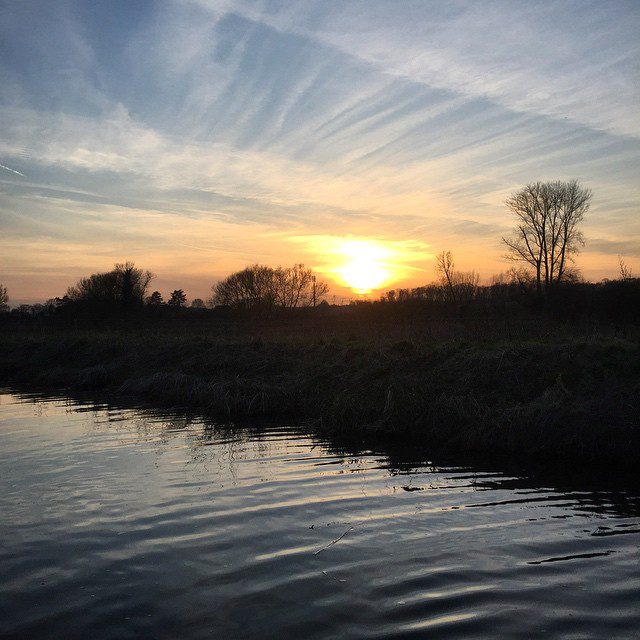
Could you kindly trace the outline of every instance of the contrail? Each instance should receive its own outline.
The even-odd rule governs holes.
[[[23,177],[27,177],[22,173],[16,170],[10,168],[2,164],[0,164],[0,168],[4,169],[15,174],[19,175]]]

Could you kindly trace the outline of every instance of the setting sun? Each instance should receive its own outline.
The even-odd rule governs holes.
[[[522,637],[640,638],[640,536],[597,537],[640,530],[640,400],[640,233],[639,0],[341,0],[57,0],[0,0],[0,557],[3,561],[0,638],[90,637],[277,638],[419,637]]]
[[[384,261],[390,257],[390,250],[380,244],[363,240],[345,240],[337,250],[345,257],[345,262],[337,267],[335,271],[345,284],[358,294],[367,294],[388,282],[392,277],[392,267]]]
[[[352,293],[365,296],[389,287],[406,286],[417,278],[423,277],[427,263],[433,258],[429,250],[429,245],[419,240],[403,240],[348,236],[344,237],[325,235],[289,236],[289,241],[306,245],[306,253],[310,256],[315,270],[332,280],[338,292],[348,290]]]

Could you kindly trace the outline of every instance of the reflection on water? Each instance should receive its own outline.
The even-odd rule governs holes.
[[[4,394],[0,396],[0,584],[2,595],[0,636],[34,638],[426,638],[633,638],[640,627],[640,498],[637,489],[566,477],[551,479],[468,467],[438,466],[414,454],[350,453],[291,428],[230,429],[185,416],[165,417],[139,411]]]

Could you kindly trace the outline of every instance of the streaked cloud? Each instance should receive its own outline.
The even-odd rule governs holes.
[[[502,268],[500,238],[512,225],[502,203],[511,191],[532,180],[578,178],[594,190],[593,206],[584,230],[589,241],[581,260],[586,276],[604,276],[614,246],[632,260],[639,259],[640,130],[637,64],[640,14],[637,3],[561,2],[368,2],[176,1],[152,3],[11,3],[2,8],[0,174],[0,219],[3,231],[0,279],[24,291],[60,293],[58,280],[45,283],[54,271],[64,278],[64,261],[56,253],[72,256],[66,269],[68,279],[128,257],[193,286],[192,295],[205,296],[210,281],[247,262],[321,262],[309,243],[288,241],[292,237],[369,237],[454,251],[461,268],[477,268],[487,277]],[[431,279],[430,258],[414,256],[416,268],[404,272],[408,285]]]

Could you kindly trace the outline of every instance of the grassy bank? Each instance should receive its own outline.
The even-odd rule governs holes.
[[[640,345],[634,340],[609,337],[570,337],[558,335],[532,341],[520,337],[437,341],[427,338],[388,340],[352,337],[260,337],[237,334],[225,337],[194,331],[185,336],[178,331],[49,330],[4,332],[0,340],[0,384],[78,390],[141,398],[158,404],[188,407],[222,417],[271,416],[310,421],[316,429],[338,433],[368,432],[396,437],[412,437],[441,450],[547,458],[610,461],[629,464],[640,461]]]

